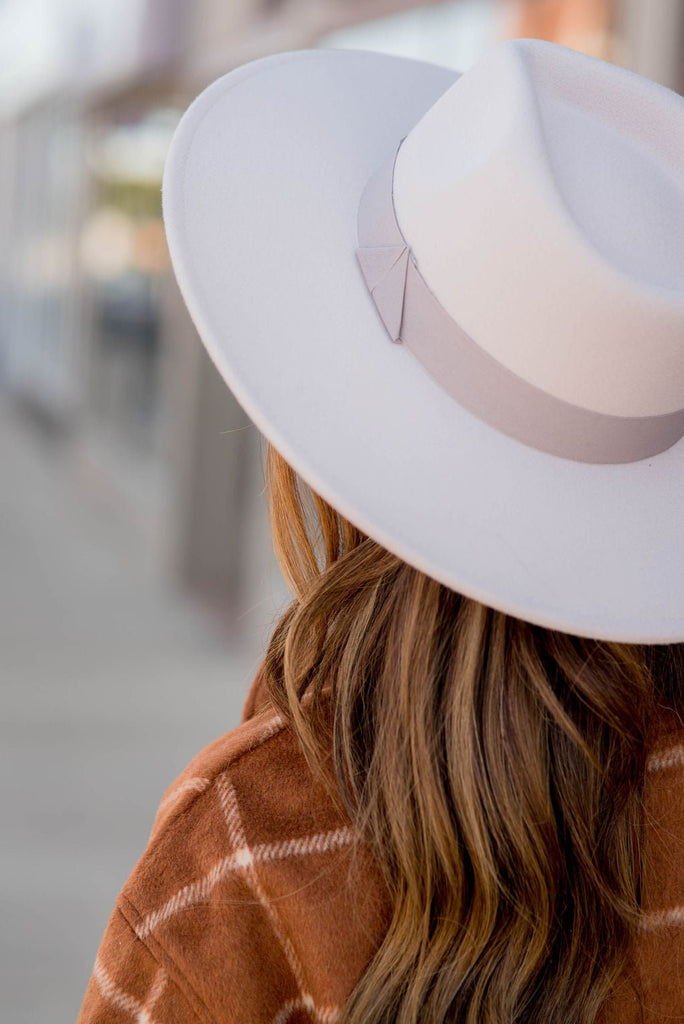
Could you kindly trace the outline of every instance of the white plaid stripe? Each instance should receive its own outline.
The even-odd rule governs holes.
[[[230,844],[234,851],[240,849],[249,850],[233,785],[225,773],[216,779],[216,786]]]
[[[182,796],[187,792],[193,792],[200,793],[210,787],[212,783],[211,779],[205,777],[197,776],[186,780],[163,798],[158,807],[158,814],[162,814]]]
[[[188,792],[202,793],[212,785],[212,779],[199,775],[188,778],[181,782],[168,793],[160,802],[157,812],[158,817],[171,807],[181,796]],[[282,730],[285,724],[281,716],[275,714],[265,724],[253,740],[252,747],[257,747]]]
[[[684,744],[673,746],[653,755],[648,760],[646,769],[650,772],[662,771],[671,768],[675,768],[684,767]]]
[[[272,1024],[287,1024],[293,1014],[299,1010],[305,1010],[321,1024],[333,1024],[339,1015],[339,1008],[335,1007],[325,1008],[316,1008],[312,1000],[305,998],[294,1000],[289,1000],[281,1007],[272,1021]]]
[[[275,907],[263,890],[256,867],[257,861],[248,845],[235,789],[226,771],[217,781],[220,800],[230,840],[234,847],[234,855],[240,855],[246,869],[246,880],[268,916],[275,935],[282,949],[299,990],[300,1002],[319,1024],[326,1024],[337,1016],[337,1008],[332,1010],[334,1015],[330,1017],[330,1009],[322,1011],[317,1008],[312,997],[307,991],[305,972],[297,953],[283,926]],[[282,848],[283,857],[290,857],[292,852],[285,852],[292,845],[287,842],[272,845]],[[313,853],[311,845],[300,848]]]
[[[684,905],[682,905],[656,911],[645,913],[642,918],[639,926],[641,931],[648,933],[667,928],[678,927],[684,926]]]
[[[119,988],[105,969],[98,956],[94,966],[93,975],[104,999],[116,1008],[129,1014],[137,1024],[154,1024],[151,1013],[167,982],[168,976],[161,967],[158,971],[148,996],[144,1003]]]
[[[293,1013],[300,1009],[307,1009],[302,1000],[289,1000],[282,1006],[273,1019],[272,1024],[287,1024],[289,1021]]]
[[[350,828],[341,828],[330,832],[303,837],[297,840],[282,841],[269,844],[258,844],[251,850],[245,845],[239,847],[212,867],[205,876],[183,887],[161,906],[145,916],[135,929],[136,934],[142,941],[162,924],[178,913],[190,907],[206,901],[217,886],[230,875],[245,871],[254,862],[264,862],[321,852],[333,852],[351,844],[354,835]]]
[[[160,967],[158,971],[145,1003],[145,1010],[149,1014],[161,996],[168,980],[168,974]]]
[[[119,988],[107,972],[98,957],[93,968],[93,975],[104,998],[119,1009],[129,1013],[135,1019],[144,1008],[142,1003]]]
[[[349,827],[342,827],[332,831],[266,844],[256,844],[251,850],[251,855],[254,863],[265,863],[275,860],[299,856],[305,856],[315,853],[324,853],[333,852],[351,844],[354,836],[353,830]]]

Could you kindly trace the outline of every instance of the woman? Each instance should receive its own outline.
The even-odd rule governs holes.
[[[678,276],[684,245],[684,100],[647,80],[551,44],[518,40],[496,47],[462,77],[434,66],[374,54],[312,51],[269,58],[226,75],[195,101],[178,130],[164,176],[165,223],[176,274],[200,333],[223,375],[269,440],[268,478],[273,541],[295,599],[276,627],[239,727],[202,751],[164,797],[147,850],[120,895],[97,960],[79,1021],[154,1021],[545,1024],[626,1024],[684,1019],[684,604],[681,529],[684,445],[684,290]]]

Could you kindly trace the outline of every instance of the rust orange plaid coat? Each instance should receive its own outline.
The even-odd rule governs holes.
[[[313,777],[292,733],[272,711],[262,708],[258,676],[247,702],[241,726],[212,743],[196,757],[163,797],[147,848],[121,892],[103,938],[77,1024],[323,1024],[333,1020],[381,940],[389,919],[387,896],[373,860],[363,848],[352,858],[352,827],[321,779]],[[637,944],[633,975],[625,977],[601,1015],[599,1024],[673,1024],[684,1019],[684,725],[666,716],[656,727],[646,784],[647,866],[644,882],[644,926]],[[643,1009],[635,996],[635,984],[643,990]]]

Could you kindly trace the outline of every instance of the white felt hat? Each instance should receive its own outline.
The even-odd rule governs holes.
[[[463,75],[426,63],[361,51],[309,50],[260,59],[220,77],[191,104],[176,130],[163,175],[164,220],[173,266],[190,315],[221,374],[258,427],[312,487],[359,528],[417,568],[467,596],[534,623],[596,638],[648,643],[684,641],[684,190],[684,99],[641,76],[550,43],[519,39],[497,45]]]

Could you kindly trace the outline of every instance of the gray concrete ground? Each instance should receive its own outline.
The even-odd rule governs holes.
[[[129,527],[76,485],[61,448],[33,431],[0,403],[0,797],[0,1020],[5,1024],[70,1024],[75,1020],[99,941],[118,891],[144,847],[157,804],[164,789],[200,748],[237,723],[241,705],[258,659],[258,646],[274,610],[264,606],[248,624],[247,641],[228,640],[225,628],[162,580],[140,537],[135,542]]]

